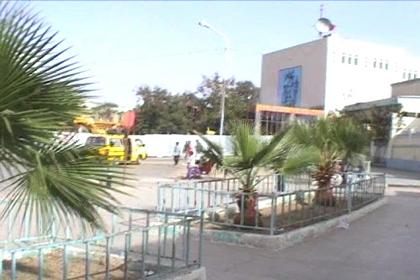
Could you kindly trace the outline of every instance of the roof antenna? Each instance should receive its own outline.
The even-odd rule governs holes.
[[[324,6],[322,3],[320,6],[320,17],[315,24],[315,28],[317,29],[319,37],[325,37],[330,36],[332,31],[335,27],[335,25],[331,23],[331,21],[327,18],[323,17],[324,7]]]
[[[320,14],[319,18],[323,18],[323,16],[324,4],[320,4],[320,12],[319,10]],[[319,38],[320,37],[322,37],[322,32],[318,31]]]

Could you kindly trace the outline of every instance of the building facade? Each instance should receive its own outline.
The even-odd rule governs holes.
[[[392,97],[401,96],[420,96],[420,78],[416,78],[411,80],[395,83],[391,85],[392,89]]]
[[[369,117],[369,111],[381,108],[389,108],[399,104],[399,113],[395,112],[391,113],[388,124],[381,126],[387,128],[388,137],[386,137],[386,141],[372,141],[370,150],[372,159],[374,164],[403,170],[420,172],[420,91],[415,95],[411,90],[412,82],[410,81],[399,84],[398,93],[393,86],[393,95],[402,92],[411,92],[414,94],[395,96],[385,99],[345,106],[344,112],[359,112]],[[381,117],[386,115],[386,109],[381,113]],[[372,122],[372,114],[370,114]]]
[[[391,97],[391,84],[420,77],[420,60],[411,56],[403,49],[380,45],[362,41],[342,38],[337,34],[328,37],[263,55],[262,64],[261,89],[260,103],[264,104],[299,107],[324,110],[325,113],[341,110],[344,106],[360,102],[366,102]]]

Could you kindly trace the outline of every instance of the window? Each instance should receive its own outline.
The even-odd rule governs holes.
[[[416,79],[417,78],[417,74],[414,74],[413,77],[413,79]]]
[[[115,147],[121,147],[123,146],[122,139],[118,138],[111,138],[110,141],[110,146]]]
[[[382,69],[383,63],[381,61],[379,64],[379,68]]]
[[[343,53],[342,59],[342,63],[345,63],[345,59],[346,59],[344,54]]]
[[[406,75],[405,71],[404,73],[403,71],[403,79],[405,79]]]
[[[106,144],[106,140],[105,137],[92,137],[92,136],[87,138],[86,145],[91,146],[104,146]]]
[[[411,73],[408,73],[408,79],[411,79]]]
[[[373,67],[376,68],[376,66],[377,62],[375,60],[373,63]]]
[[[388,63],[385,63],[385,69],[388,70]]]
[[[350,56],[348,59],[348,64],[351,64],[352,58]]]
[[[355,57],[354,61],[354,65],[358,65],[358,57]]]

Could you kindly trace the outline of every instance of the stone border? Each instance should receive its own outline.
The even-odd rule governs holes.
[[[204,229],[203,234],[203,238],[212,242],[246,247],[279,250],[289,247],[332,230],[334,228],[343,220],[349,223],[354,221],[362,217],[385,204],[388,200],[385,197],[379,200],[350,213],[333,218],[329,220],[323,221],[281,234],[275,235],[268,235],[226,230],[220,230]],[[197,229],[192,229],[192,233],[197,237],[198,233]]]
[[[169,280],[206,280],[206,272],[205,267],[201,266],[201,267],[193,269],[186,269],[169,275],[165,277],[159,277],[153,278],[153,277],[150,279]]]

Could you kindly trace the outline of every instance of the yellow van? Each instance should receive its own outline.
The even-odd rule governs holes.
[[[98,152],[102,155],[107,156],[107,159],[112,161],[136,163],[139,164],[141,160],[147,159],[147,154],[144,143],[140,139],[129,136],[127,139],[128,143],[128,148],[125,148],[123,135],[90,135],[86,141],[86,145],[100,147]]]

